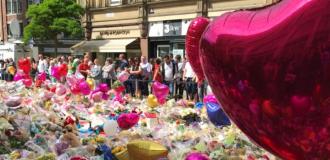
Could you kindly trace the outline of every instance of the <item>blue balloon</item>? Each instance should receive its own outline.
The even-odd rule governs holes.
[[[216,126],[226,126],[231,124],[230,120],[224,112],[219,104],[215,103],[206,103],[207,113],[210,121]]]

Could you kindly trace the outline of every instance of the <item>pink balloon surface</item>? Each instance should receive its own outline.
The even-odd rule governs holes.
[[[109,91],[109,88],[107,84],[105,83],[101,83],[101,85],[100,83],[98,87],[100,91],[105,93]]]
[[[85,95],[89,95],[91,91],[91,90],[87,82],[85,81],[83,81],[79,83],[79,89],[81,93],[81,94]]]
[[[61,78],[60,68],[57,66],[53,66],[51,69],[51,76],[52,76],[58,80],[62,79]]]
[[[118,126],[122,129],[126,130],[131,128],[138,123],[139,119],[139,115],[135,113],[124,113],[119,116],[117,120]]]
[[[169,93],[169,87],[166,85],[162,84],[158,82],[154,82],[152,85],[152,92],[155,96],[160,104],[164,104],[166,101],[166,99]]]
[[[189,31],[186,36],[186,44],[185,42],[186,47],[186,51],[190,64],[197,76],[199,81],[201,81],[204,79],[204,75],[202,67],[199,58],[200,60],[200,56],[199,47],[200,47],[199,43],[202,35],[205,29],[208,25],[211,22],[206,18],[202,17],[198,17],[193,21],[191,22],[189,27]]]
[[[200,60],[207,79],[214,93],[228,115],[244,133],[261,146],[280,157],[284,159],[293,160],[328,159],[330,155],[329,145],[330,141],[330,105],[329,101],[330,97],[330,10],[330,0],[282,0],[278,4],[260,9],[239,11],[226,14],[216,19],[207,27],[202,36],[200,42],[194,45],[200,45]]]
[[[208,95],[206,96],[205,96],[203,101],[205,102],[203,103],[211,103],[218,104],[218,102],[215,96],[213,95]]]
[[[185,160],[210,160],[206,155],[201,153],[195,152],[193,153],[191,153],[186,156]]]

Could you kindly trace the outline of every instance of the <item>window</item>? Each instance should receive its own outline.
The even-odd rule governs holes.
[[[8,38],[11,38],[12,36],[10,29],[10,24],[7,24],[7,34]]]
[[[121,0],[110,0],[110,6],[116,6],[121,5]]]
[[[7,0],[7,14],[11,14],[22,13],[22,9],[21,2],[22,4],[21,0]]]
[[[24,30],[24,29],[22,21],[20,24],[19,22],[20,30],[20,35],[22,38]]]

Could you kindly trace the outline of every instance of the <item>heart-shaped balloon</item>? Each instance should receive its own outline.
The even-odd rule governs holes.
[[[61,72],[59,67],[57,66],[53,66],[51,69],[51,75],[58,80],[60,80],[62,76],[60,72]]]
[[[124,113],[119,116],[117,120],[118,126],[122,129],[126,130],[131,128],[138,123],[139,119],[139,115],[135,113]]]
[[[328,159],[330,155],[330,108],[330,57],[330,14],[329,10],[330,0],[283,0],[276,5],[250,11],[246,10],[226,14],[214,20],[206,29],[202,36],[200,43],[194,45],[200,45],[201,63],[207,79],[214,93],[226,112],[242,131],[257,143],[269,151],[284,159]]]
[[[201,81],[204,79],[204,75],[202,67],[200,62],[199,47],[200,47],[199,42],[203,33],[205,29],[208,25],[210,23],[208,19],[201,17],[199,17],[192,21],[189,27],[189,31],[186,36],[186,44],[185,42],[186,47],[186,51],[190,64],[197,76],[199,81]]]

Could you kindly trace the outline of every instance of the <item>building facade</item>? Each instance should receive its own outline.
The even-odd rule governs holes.
[[[78,0],[77,2],[86,8],[86,15],[83,20],[83,24],[86,30],[86,40],[72,47],[72,52],[92,52],[94,55],[103,59],[108,56],[115,57],[120,53],[125,53],[130,57],[144,55],[150,58],[160,57],[166,54],[179,54],[183,56],[185,52],[185,37],[190,21],[198,16],[204,16],[212,19],[224,13],[235,10],[262,7],[276,2],[278,0],[233,0],[229,1],[219,0]]]
[[[23,28],[27,23],[27,19],[26,21],[24,12],[25,13],[27,9],[28,4],[28,0],[0,0],[0,55],[0,59],[12,58],[17,59],[22,56],[24,56],[25,51],[21,44],[22,43],[21,41],[23,33]]]

